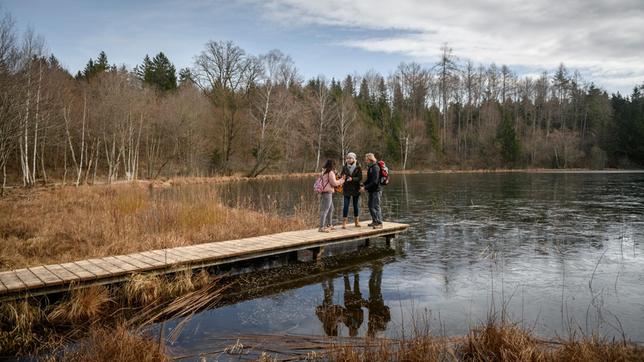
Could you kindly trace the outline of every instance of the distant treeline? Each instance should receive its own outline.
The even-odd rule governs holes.
[[[636,87],[631,95],[609,95],[562,64],[554,74],[543,73],[539,78],[519,77],[508,66],[480,65],[458,60],[444,44],[439,62],[426,67],[416,63],[401,63],[388,77],[374,72],[350,75],[341,80],[317,78],[304,81],[291,58],[277,50],[261,55],[250,55],[232,42],[210,41],[196,57],[192,67],[178,71],[162,52],[131,69],[110,64],[104,51],[74,76],[62,67],[54,55],[44,53],[44,40],[31,32],[19,36],[9,14],[0,15],[0,167],[9,182],[28,186],[53,180],[77,183],[183,175],[193,176],[217,174],[315,171],[326,156],[339,159],[348,151],[375,153],[396,168],[505,168],[528,167],[564,168],[640,167],[644,161],[644,85]]]

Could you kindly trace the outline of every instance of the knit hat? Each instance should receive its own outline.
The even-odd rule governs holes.
[[[351,152],[349,152],[348,154],[347,152],[346,158],[354,158],[352,159],[357,160],[357,157],[355,153]]]

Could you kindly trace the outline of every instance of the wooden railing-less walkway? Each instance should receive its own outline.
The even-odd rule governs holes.
[[[201,244],[98,258],[0,272],[0,300],[6,300],[65,291],[75,287],[97,284],[106,284],[124,281],[134,273],[171,273],[179,271],[232,263],[302,250],[312,250],[315,256],[323,246],[357,240],[379,237],[385,237],[388,242],[398,234],[409,227],[405,224],[386,222],[382,229],[373,229],[365,226],[359,228],[351,226],[344,230],[340,228],[332,233],[321,233],[314,229],[295,231],[242,239]]]

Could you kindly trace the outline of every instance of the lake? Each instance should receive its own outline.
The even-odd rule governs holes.
[[[644,173],[554,173],[474,173],[393,175],[391,184],[384,189],[383,208],[385,219],[410,224],[410,230],[397,238],[397,249],[385,250],[383,244],[370,251],[349,247],[333,253],[340,255],[333,267],[289,284],[277,277],[275,287],[219,308],[204,311],[192,318],[175,344],[187,349],[239,334],[300,334],[352,336],[374,335],[396,337],[415,320],[426,320],[435,334],[460,335],[493,316],[517,322],[542,337],[568,336],[571,331],[619,338],[624,335],[637,343],[644,339]],[[281,181],[253,181],[214,186],[196,185],[183,187],[217,187],[224,200],[232,205],[244,204],[257,209],[294,215],[298,205],[317,205],[310,178],[294,178]],[[342,199],[336,195],[337,221]],[[172,328],[177,321],[164,323],[164,328]]]

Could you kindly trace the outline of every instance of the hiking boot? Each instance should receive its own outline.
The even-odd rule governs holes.
[[[361,227],[360,223],[359,222],[359,218],[360,217],[356,216],[354,222],[355,220],[355,227]]]
[[[366,226],[370,227],[373,227],[375,224],[373,221],[372,223],[370,223]]]
[[[383,224],[381,223],[379,224],[375,224],[373,225],[373,229],[381,229],[383,228]]]
[[[343,218],[342,229],[346,229],[348,221],[348,218]]]

